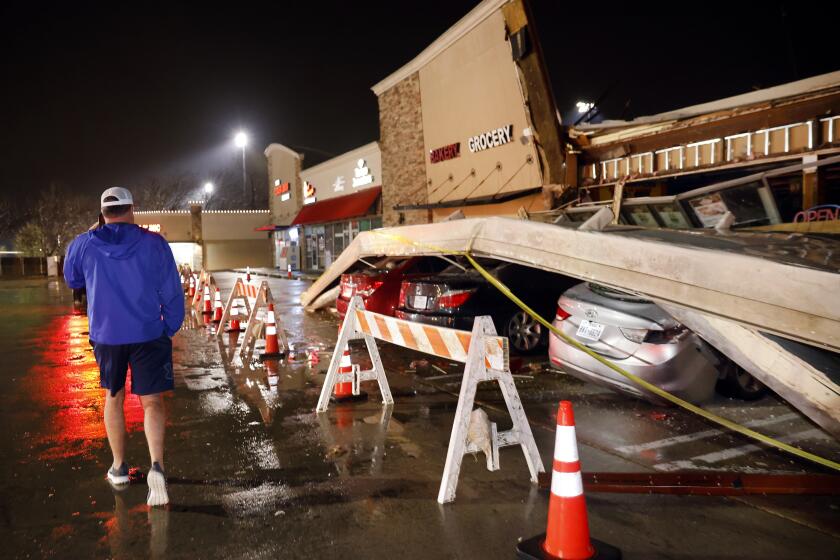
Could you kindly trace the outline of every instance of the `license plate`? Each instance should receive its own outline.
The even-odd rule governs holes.
[[[413,307],[417,309],[425,309],[427,305],[428,296],[416,295],[413,300]]]
[[[602,335],[604,330],[604,325],[599,323],[587,320],[582,320],[577,331],[577,336],[594,341],[598,341]]]

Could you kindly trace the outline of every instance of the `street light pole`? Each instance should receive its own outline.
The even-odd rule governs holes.
[[[243,146],[241,151],[242,157],[242,174],[243,192],[243,196],[247,197],[246,174],[246,166],[245,151],[245,147]]]
[[[234,139],[235,145],[241,149],[242,153],[242,170],[243,196],[247,200],[247,187],[245,150],[248,140],[247,136],[244,132],[240,131],[236,135]]]

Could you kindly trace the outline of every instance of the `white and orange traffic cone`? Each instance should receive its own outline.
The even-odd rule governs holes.
[[[204,286],[203,302],[204,308],[202,313],[207,314],[212,314],[212,303],[210,294],[209,285]]]
[[[361,391],[357,394],[353,393],[353,382],[337,382],[334,387],[334,391],[331,400],[337,403],[352,401],[367,400],[367,394]],[[353,372],[353,366],[350,352],[349,343],[346,343],[343,349],[341,360],[338,369],[338,374],[345,374]]]
[[[266,314],[266,323],[265,348],[264,353],[259,356],[260,360],[281,358],[285,354],[280,351],[274,311],[274,304],[269,302]]]
[[[238,299],[235,299],[232,305],[230,316],[229,326],[225,332],[232,333],[242,332],[242,330],[239,319],[239,308]]]
[[[223,313],[224,308],[221,301],[221,296],[220,291],[217,286],[215,290],[214,307],[214,313],[213,322],[220,323],[222,319]]]
[[[558,411],[553,467],[546,533],[521,542],[517,546],[517,557],[521,559],[558,560],[621,559],[621,551],[613,546],[590,538],[589,528],[578,453],[572,404],[568,401],[561,401]]]
[[[247,267],[246,270],[246,283],[248,283],[252,280],[251,279],[250,267]]]
[[[189,280],[188,297],[189,298],[193,298],[195,294],[195,280],[193,276],[190,276]]]

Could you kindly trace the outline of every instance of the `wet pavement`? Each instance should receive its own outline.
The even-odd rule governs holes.
[[[199,316],[190,318],[174,343],[176,391],[168,397],[167,465],[171,503],[167,508],[147,508],[142,476],[149,463],[137,397],[126,398],[129,459],[139,469],[127,490],[114,491],[103,478],[111,459],[101,421],[103,393],[87,338],[87,318],[71,314],[71,293],[60,281],[26,280],[0,282],[0,349],[5,363],[0,374],[2,460],[0,464],[0,529],[5,545],[4,557],[110,558],[297,558],[328,554],[348,558],[513,558],[516,541],[544,531],[548,496],[531,485],[525,460],[517,447],[501,450],[501,471],[487,472],[483,457],[464,459],[455,503],[441,507],[436,501],[463,365],[393,347],[380,346],[395,401],[394,407],[382,407],[375,383],[365,387],[370,400],[353,405],[332,405],[325,415],[313,413],[335,338],[339,319],[330,312],[307,313],[294,303],[309,283],[271,278],[281,324],[296,349],[296,359],[269,366],[230,364],[228,334],[218,344]],[[585,471],[643,472],[721,469],[745,472],[822,472],[817,468],[718,429],[679,410],[658,407],[621,396],[548,369],[541,358],[512,360],[516,381],[545,464],[551,466],[556,404],[562,398],[574,402],[582,465]],[[591,494],[587,494],[592,535],[622,548],[625,558],[837,558],[840,554],[840,505],[836,498],[795,496],[742,498]],[[776,397],[750,403],[718,399],[705,407],[834,460],[840,459],[840,446]],[[509,424],[499,391],[482,386],[476,400],[504,430]],[[216,276],[226,296],[235,279],[231,273]],[[354,361],[365,362],[360,348],[354,348]]]

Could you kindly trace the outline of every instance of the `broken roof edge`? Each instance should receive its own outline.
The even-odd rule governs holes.
[[[716,112],[731,110],[747,106],[795,97],[810,94],[816,94],[828,89],[840,87],[840,71],[836,71],[755,91],[652,115],[638,117],[630,121],[608,120],[601,123],[578,125],[573,129],[581,132],[588,133],[606,131],[619,128],[632,128],[665,124],[669,121],[676,121]]]
[[[746,248],[742,253],[692,245],[692,232],[668,232],[674,240],[662,241],[624,236],[619,232],[580,231],[547,224],[508,218],[490,217],[382,229],[361,233],[339,257],[300,298],[305,307],[360,258],[367,256],[400,256],[435,255],[465,251],[469,248],[477,255],[534,267],[635,292],[691,309],[696,309],[755,328],[835,351],[840,351],[840,276],[839,272],[789,264],[757,255],[749,249],[748,234],[732,233],[727,237],[741,240]],[[804,284],[811,287],[805,292],[801,289]]]

